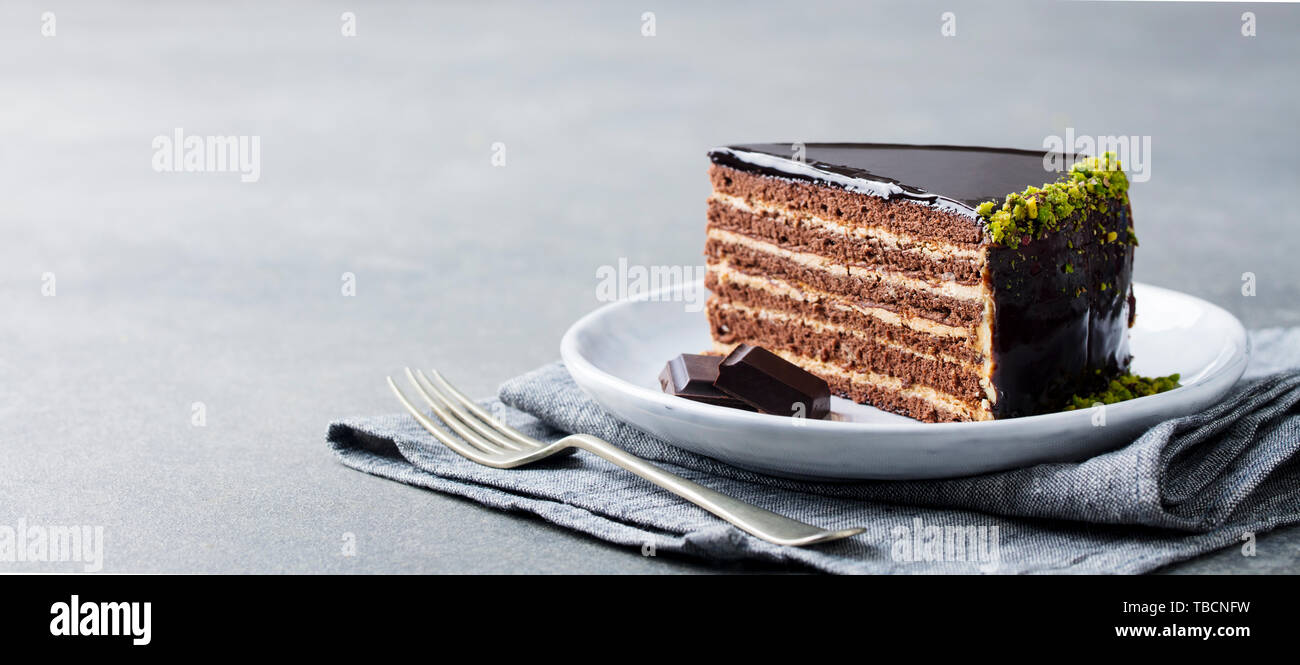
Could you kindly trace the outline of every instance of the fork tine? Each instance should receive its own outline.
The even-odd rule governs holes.
[[[523,451],[525,447],[507,438],[491,428],[459,406],[457,402],[448,398],[439,391],[425,375],[422,370],[417,369],[415,372],[416,376],[431,395],[454,414],[458,419],[484,437],[496,444],[517,451]],[[532,445],[528,447],[529,451],[533,449]]]
[[[492,459],[476,448],[466,445],[445,433],[442,429],[435,425],[426,415],[413,405],[405,395],[397,386],[391,377],[387,377],[388,384],[393,392],[411,415],[428,431],[438,440],[452,450],[465,457],[482,464],[490,464]]]
[[[450,384],[435,368],[431,372],[439,387],[482,421],[503,435],[519,443],[532,447],[537,447],[544,444],[500,422],[489,414],[472,400]]]
[[[501,455],[504,451],[466,427],[455,417],[442,407],[440,403],[431,396],[417,380],[409,366],[405,371],[409,380],[417,392],[433,410],[441,421],[463,439],[472,446],[488,454]]]

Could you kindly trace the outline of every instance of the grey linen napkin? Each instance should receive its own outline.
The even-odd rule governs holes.
[[[671,446],[606,414],[580,390],[559,362],[504,383],[497,399],[483,403],[495,416],[539,439],[552,440],[571,432],[591,433],[700,484],[804,521],[828,527],[866,526],[868,532],[847,540],[810,548],[781,547],[753,538],[708,513],[595,456],[581,453],[518,470],[497,470],[474,464],[443,447],[406,414],[348,419],[330,424],[327,440],[344,465],[394,480],[466,497],[493,508],[528,512],[559,525],[650,554],[671,551],[717,560],[751,559],[794,563],[833,573],[1139,573],[1232,544],[1247,545],[1255,535],[1300,519],[1300,339],[1300,327],[1252,332],[1253,356],[1246,376],[1224,401],[1205,412],[1160,423],[1126,447],[1079,463],[1053,464],[953,480],[816,483],[776,478],[743,470]]]

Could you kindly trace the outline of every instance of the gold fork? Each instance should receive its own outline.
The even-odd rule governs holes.
[[[597,437],[585,434],[572,434],[552,443],[537,440],[501,423],[445,380],[435,369],[432,382],[422,371],[407,368],[405,372],[412,385],[432,410],[438,419],[460,438],[451,436],[412,403],[389,376],[388,384],[409,413],[441,443],[466,458],[489,467],[508,469],[524,466],[564,451],[579,449],[595,454],[689,501],[758,538],[781,545],[802,546],[832,541],[863,533],[863,528],[828,530],[792,519],[725,495],[661,469]]]

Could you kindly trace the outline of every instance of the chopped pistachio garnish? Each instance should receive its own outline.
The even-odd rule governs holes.
[[[992,241],[1016,250],[1021,243],[1061,228],[1060,224],[1079,209],[1104,212],[1112,205],[1128,205],[1128,180],[1115,153],[1108,152],[1099,157],[1090,157],[1079,160],[1059,181],[1044,184],[1041,188],[1030,186],[1020,193],[1008,194],[1000,209],[994,201],[980,203],[975,212],[986,221]],[[1114,241],[1118,235],[1111,231],[1106,240]],[[1130,228],[1128,235],[1133,236]]]
[[[1094,394],[1085,396],[1074,395],[1070,399],[1070,403],[1062,410],[1067,411],[1089,408],[1098,403],[1110,404],[1164,392],[1179,386],[1180,374],[1152,378],[1135,375],[1130,372],[1125,373],[1110,381],[1106,389]]]

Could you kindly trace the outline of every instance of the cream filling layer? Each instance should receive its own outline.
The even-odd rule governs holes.
[[[951,281],[932,281],[913,278],[896,272],[882,269],[843,265],[821,255],[789,250],[777,245],[721,229],[709,228],[707,238],[780,257],[811,269],[820,270],[836,276],[875,279],[885,283],[917,291],[926,292],[962,301],[982,303],[983,287],[978,285],[964,285]]]
[[[926,402],[937,409],[962,416],[970,420],[992,420],[992,415],[988,408],[988,400],[982,400],[976,407],[951,395],[926,386],[907,385],[901,380],[894,377],[870,372],[853,372],[839,366],[785,351],[773,350],[773,353],[794,364],[816,374],[841,378],[856,384],[878,388]],[[737,345],[731,344],[722,344],[714,342],[714,351],[720,353],[728,353]]]
[[[983,371],[983,364],[977,365],[955,358],[946,354],[931,354],[853,329],[812,319],[808,319],[779,311],[727,302],[716,305],[720,309],[731,310],[763,320],[777,321],[802,325],[823,333],[852,335],[879,346],[891,348],[906,354],[932,361],[952,364],[972,372],[982,377],[988,376]]]
[[[773,214],[795,226],[803,224],[838,234],[842,234],[862,239],[878,240],[884,248],[917,252],[929,258],[943,260],[958,258],[970,259],[973,263],[982,258],[982,250],[965,248],[947,242],[930,239],[922,239],[888,230],[878,226],[851,226],[815,215],[795,211],[783,206],[759,200],[750,201],[734,195],[717,192],[712,192],[710,200],[753,214],[764,212]]]
[[[970,339],[971,329],[947,325],[920,317],[906,316],[887,309],[856,304],[838,295],[815,289],[795,286],[784,280],[768,277],[758,277],[737,271],[726,261],[708,263],[708,269],[716,274],[720,281],[735,283],[745,287],[760,290],[800,302],[826,302],[831,306],[842,311],[854,312],[874,318],[886,324],[901,326],[940,337]]]

